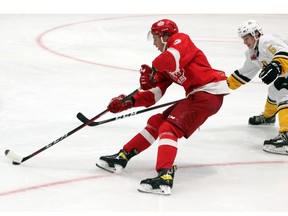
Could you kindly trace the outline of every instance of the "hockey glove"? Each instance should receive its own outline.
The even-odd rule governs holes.
[[[141,89],[146,90],[156,87],[156,82],[155,78],[153,74],[154,73],[152,68],[150,66],[143,64],[145,65],[141,65],[140,74],[140,85]]]
[[[107,107],[108,110],[113,113],[118,113],[133,107],[134,105],[135,99],[131,96],[127,98],[126,95],[122,94],[117,97],[113,98],[112,99]]]
[[[276,79],[278,75],[280,75],[282,70],[282,66],[281,66],[280,62],[276,61],[272,61],[260,72],[259,77],[264,83],[268,85]]]

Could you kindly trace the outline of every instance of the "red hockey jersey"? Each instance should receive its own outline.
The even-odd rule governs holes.
[[[139,92],[133,96],[135,99],[134,107],[143,106],[148,107],[156,103],[164,95],[166,90],[173,82],[184,87],[186,95],[187,96],[199,91],[204,91],[213,94],[229,94],[230,91],[227,84],[225,73],[219,70],[213,69],[210,65],[204,53],[198,48],[195,45],[187,34],[181,33],[176,33],[169,38],[167,42],[167,49],[153,60],[152,65],[156,70],[155,78],[157,82],[157,86],[149,90]]]

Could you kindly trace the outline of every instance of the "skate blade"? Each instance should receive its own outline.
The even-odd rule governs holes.
[[[96,162],[96,166],[106,171],[113,173],[121,173],[123,169],[123,167],[119,165],[115,165],[115,167],[109,167],[108,163],[102,160],[98,160],[100,161],[97,164]]]
[[[283,155],[288,155],[288,147],[285,147],[285,146],[277,148],[273,145],[264,145],[263,147],[263,151],[270,153],[278,154]]]
[[[154,189],[150,186],[152,185],[146,184],[140,184],[140,187],[138,189],[139,192],[155,194],[162,195],[166,195],[166,196],[171,194],[171,188],[169,186],[165,185],[160,185],[158,189]]]
[[[275,123],[265,123],[257,125],[255,125],[248,123],[248,125],[252,127],[259,128],[264,127],[262,128],[275,126]]]

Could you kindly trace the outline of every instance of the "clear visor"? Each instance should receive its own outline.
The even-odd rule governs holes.
[[[148,31],[147,36],[147,40],[149,41],[153,41],[153,35],[151,31]]]

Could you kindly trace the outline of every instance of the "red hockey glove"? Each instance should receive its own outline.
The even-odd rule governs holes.
[[[110,112],[115,113],[121,112],[128,109],[133,107],[135,101],[133,97],[132,96],[127,98],[126,95],[122,94],[117,97],[113,98],[112,99],[107,107],[107,108]]]
[[[146,90],[156,87],[156,82],[155,78],[153,74],[153,69],[147,65],[143,64],[145,65],[141,65],[140,74],[140,85],[141,89]]]

